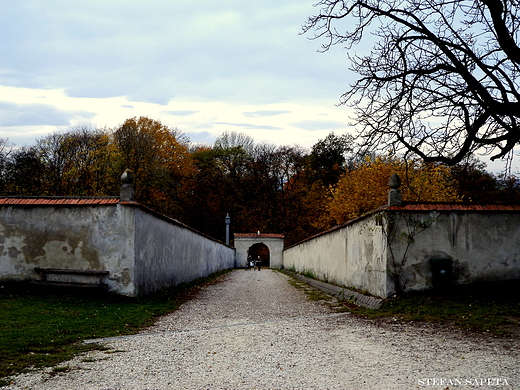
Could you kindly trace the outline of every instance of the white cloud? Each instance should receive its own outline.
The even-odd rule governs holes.
[[[143,116],[158,120],[171,127],[175,127],[188,134],[192,140],[199,142],[212,143],[214,139],[225,131],[245,132],[254,137],[257,142],[266,142],[291,145],[296,143],[308,147],[324,137],[332,130],[350,130],[345,127],[339,129],[346,110],[331,105],[329,108],[313,104],[284,103],[255,105],[205,101],[192,101],[172,100],[166,105],[133,101],[125,97],[105,98],[80,98],[67,96],[62,91],[7,87],[0,86],[0,101],[9,96],[11,103],[0,104],[12,111],[8,114],[17,121],[3,122],[0,137],[7,137],[17,144],[28,144],[28,134],[42,136],[56,130],[61,131],[77,125],[87,125],[100,127],[115,128],[129,118]],[[40,118],[41,132],[35,124],[35,117],[19,115],[26,108],[34,109],[34,115]],[[307,123],[300,118],[309,118]],[[247,123],[242,119],[248,117]],[[324,114],[328,120],[323,120]]]
[[[332,64],[330,55],[316,55],[317,42],[310,43],[298,33],[307,15],[313,11],[312,5],[295,0],[286,4],[275,1],[242,2],[236,1],[170,1],[144,2],[102,1],[76,2],[62,1],[34,2],[23,0],[12,4],[0,20],[8,34],[0,42],[0,51],[10,55],[2,57],[0,84],[36,88],[53,88],[64,89],[68,95],[79,97],[104,97],[127,96],[132,100],[166,103],[172,97],[192,96],[193,92],[226,101],[278,99],[288,99],[304,92],[294,88],[296,84],[305,86],[308,94],[324,93],[322,86],[330,83],[328,73],[332,70],[339,71],[343,64]],[[311,86],[317,78],[322,81]]]
[[[190,116],[195,114],[199,112],[200,111],[181,110],[177,111],[163,111],[160,113],[166,115],[179,116]]]
[[[214,122],[215,125],[222,125],[234,127],[238,127],[247,130],[255,129],[256,130],[283,130],[283,128],[279,127],[272,126],[266,125],[260,125],[249,123],[239,123],[219,122]]]
[[[320,130],[346,130],[347,126],[345,122],[341,122],[329,120],[306,120],[302,121],[291,123],[292,127],[293,126],[303,130],[313,131]]]
[[[264,117],[280,115],[284,114],[288,114],[291,112],[287,111],[256,111],[252,112],[245,112],[242,114],[246,117]]]
[[[310,146],[327,135],[329,129],[348,130],[331,124],[345,121],[346,108],[334,106],[347,84],[346,59],[342,50],[320,55],[316,53],[319,43],[298,35],[308,15],[314,12],[312,2],[264,0],[249,2],[234,0],[157,0],[150,2],[123,0],[76,2],[65,0],[19,0],[6,7],[0,15],[0,98],[3,117],[0,137],[8,136],[12,141],[27,144],[34,137],[82,124],[113,128],[132,116],[147,116],[183,131],[199,142],[211,142],[225,130],[245,131],[259,141]],[[322,120],[322,113],[327,113],[328,126],[310,126]]]
[[[68,126],[72,120],[79,118],[79,120],[88,120],[94,117],[94,113],[83,111],[70,111],[60,110],[53,106],[45,104],[18,104],[0,101],[0,127],[7,127],[32,126]]]

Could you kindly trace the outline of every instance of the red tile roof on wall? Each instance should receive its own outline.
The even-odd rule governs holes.
[[[481,204],[459,203],[442,203],[412,202],[408,203],[404,202],[402,206],[390,206],[386,205],[366,213],[362,216],[353,219],[312,236],[308,237],[301,241],[286,248],[287,249],[295,246],[319,236],[338,230],[377,213],[387,211],[391,211],[430,212],[434,211],[445,212],[456,212],[460,211],[473,212],[520,212],[520,205],[510,204]]]
[[[185,224],[179,221],[166,216],[156,211],[134,201],[120,201],[120,197],[0,197],[0,207],[5,206],[31,206],[35,207],[42,206],[78,206],[115,205],[119,204],[134,207],[151,214],[156,217],[187,229],[218,243],[226,245],[216,239],[196,230]]]
[[[284,238],[283,234],[263,233],[258,234],[256,233],[234,233],[234,237],[237,238]]]
[[[504,204],[480,204],[458,203],[405,203],[401,206],[386,206],[385,209],[392,211],[500,211],[520,211],[520,205]]]
[[[114,205],[119,203],[120,199],[117,197],[0,197],[0,206],[7,205],[39,206],[57,206],[61,205],[74,206],[83,205],[87,206],[94,205]]]

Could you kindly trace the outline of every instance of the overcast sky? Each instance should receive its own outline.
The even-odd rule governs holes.
[[[7,138],[18,145],[32,145],[35,140],[55,131],[63,131],[78,125],[113,128],[134,116],[147,116],[184,132],[194,142],[212,143],[224,130],[248,133],[258,142],[264,141],[282,145],[298,144],[308,148],[332,131],[338,133],[351,132],[348,108],[335,106],[351,80],[345,51],[340,47],[323,54],[317,53],[321,43],[299,34],[307,17],[317,11],[312,0],[257,0],[253,1],[215,0],[94,0],[82,1],[60,0],[19,0],[11,2],[1,0],[4,5],[0,14],[0,137]]]

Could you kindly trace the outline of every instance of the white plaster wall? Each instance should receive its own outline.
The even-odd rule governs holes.
[[[316,277],[321,280],[328,281],[338,284],[343,284],[347,274],[346,249],[346,229],[339,229],[328,233],[314,237],[299,244],[286,249],[283,254],[283,266],[287,269],[292,269],[300,273],[305,273],[310,272]]]
[[[282,268],[283,262],[284,239],[278,238],[268,238],[263,242],[269,248],[270,252],[270,268],[278,269]]]
[[[461,212],[434,212],[432,213],[413,213],[415,220],[433,223],[421,233],[417,235],[407,252],[403,274],[407,290],[419,290],[432,287],[431,279],[430,258],[448,258],[452,260],[457,285],[483,281],[493,281],[520,278],[520,214],[511,213]],[[399,261],[403,260],[406,242],[402,240],[392,240],[392,247],[396,257]],[[400,231],[405,231],[406,225],[401,221],[399,227]]]
[[[235,267],[240,268],[245,268],[248,254],[247,253],[250,247],[256,244],[263,244],[268,247],[270,254],[270,268],[276,268],[278,269],[282,267],[283,262],[284,238],[277,238],[261,237],[257,238],[247,237],[234,237],[234,245],[236,249],[236,254]]]
[[[352,287],[369,292],[374,295],[386,297],[387,274],[386,269],[386,248],[382,228],[378,222],[379,218],[371,217],[339,228],[315,237],[285,250],[283,254],[283,262],[284,268],[293,269],[297,272],[302,273],[310,272],[318,279],[347,287]]]
[[[319,279],[348,287],[354,287],[380,297],[387,297],[395,293],[396,289],[390,274],[394,272],[394,264],[399,267],[404,258],[404,264],[400,273],[406,291],[432,288],[432,279],[430,258],[445,258],[453,260],[453,271],[454,283],[458,284],[513,279],[520,279],[520,214],[503,212],[434,212],[406,213],[420,223],[432,224],[418,234],[414,235],[411,244],[407,249],[407,241],[401,233],[407,233],[414,223],[404,223],[399,213],[393,214],[397,219],[395,237],[386,244],[388,227],[382,225],[388,222],[385,212],[379,213],[360,219],[342,227],[315,237],[285,250],[283,260],[284,268],[293,269],[299,273],[311,272]]]
[[[66,206],[24,207],[16,206],[0,207],[0,279],[11,280],[38,279],[39,275],[34,271],[35,267],[89,270],[107,270],[110,274],[103,279],[110,291],[125,295],[135,295],[149,292],[207,275],[234,266],[235,253],[234,249],[198,233],[179,223],[142,210],[136,205],[118,205],[104,206]]]
[[[92,206],[70,207],[65,206],[53,207],[30,207],[10,206],[0,207],[0,279],[9,279],[18,280],[39,278],[33,267],[46,267],[50,268],[107,270],[111,273],[103,280],[108,284],[110,289],[122,294],[132,294],[134,290],[133,279],[134,260],[133,243],[133,218],[131,212],[120,205],[104,206]]]
[[[193,280],[200,277],[204,277],[215,272],[234,267],[235,257],[235,250],[217,241],[213,240],[174,221],[162,218],[136,207],[135,212],[135,268],[137,292],[141,295],[176,284]]]
[[[386,237],[382,230],[380,214],[376,214],[351,224],[344,227],[347,237],[347,245],[346,256],[347,272],[343,284],[347,287],[353,287],[358,289],[380,297],[386,297],[388,293],[387,290],[388,276],[386,271],[387,263]]]

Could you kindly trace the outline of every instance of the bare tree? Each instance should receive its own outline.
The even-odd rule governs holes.
[[[492,159],[506,157],[520,141],[520,90],[519,86],[520,62],[520,0],[322,0],[316,5],[322,9],[318,15],[310,17],[303,28],[303,33],[314,30],[314,38],[326,39],[321,49],[325,51],[337,44],[343,44],[349,50],[361,42],[376,42],[368,54],[349,54],[352,69],[360,76],[342,96],[340,102],[355,109],[360,141],[364,147],[372,150],[391,150],[415,154],[427,161],[438,161],[453,165],[479,149],[491,154]]]
[[[234,181],[238,178],[237,177],[245,173],[246,165],[247,160],[250,158],[254,148],[254,139],[250,136],[244,133],[226,131],[219,136],[215,141],[214,145],[214,149],[219,154],[219,158],[225,169],[231,176]]]
[[[0,138],[0,193],[4,193],[6,191],[7,179],[7,169],[14,146],[7,138]]]

